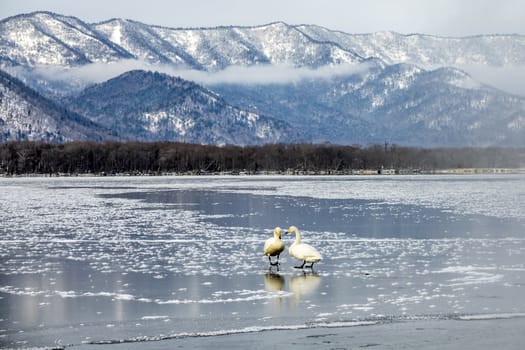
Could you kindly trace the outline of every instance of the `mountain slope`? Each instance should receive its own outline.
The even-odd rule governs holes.
[[[36,12],[30,14],[11,17],[0,21],[0,60],[6,62],[17,65],[54,65],[71,66],[82,65],[94,62],[109,62],[127,58],[133,58],[133,56],[100,34],[89,25],[74,17],[69,17],[47,12]]]
[[[525,146],[525,98],[509,95],[498,90],[479,84],[466,74],[454,69],[442,69],[427,71],[412,65],[402,64],[384,67],[372,67],[366,74],[340,77],[322,80],[306,80],[299,83],[284,85],[216,85],[211,87],[227,99],[239,105],[286,120],[307,137],[315,142],[328,142],[344,144],[381,143],[385,141],[402,145],[433,147],[438,146]]]
[[[106,82],[87,88],[76,97],[67,101],[68,107],[116,132],[127,140],[153,141],[157,140],[180,141],[195,143],[226,144],[237,144],[241,145],[296,141],[296,136],[287,123],[253,113],[247,112],[232,106],[212,92],[194,83],[163,74],[141,71],[131,71]]]
[[[484,35],[454,38],[417,34],[404,35],[393,32],[381,32],[366,34],[350,34],[313,25],[302,25],[295,28],[317,40],[326,40],[337,44],[346,50],[350,50],[364,57],[376,57],[388,64],[409,63],[424,67],[454,66],[463,65],[487,65],[492,66],[525,65],[525,35]]]
[[[247,66],[261,64],[288,64],[298,67],[317,67],[329,64],[354,63],[364,60],[351,51],[342,48],[332,42],[315,40],[285,23],[279,22],[257,27],[225,27],[194,29],[177,29],[154,26],[148,26],[137,22],[118,20],[111,20],[93,26],[98,30],[105,34],[107,38],[120,45],[136,56],[153,63],[183,63],[193,68],[211,71],[220,70],[233,65]]]
[[[46,12],[36,12],[7,18],[0,22],[0,59],[5,63],[34,66],[39,64],[69,66],[80,65],[96,62],[111,62],[126,58],[139,58],[151,63],[175,64],[201,70],[216,71],[232,65],[287,64],[297,67],[319,67],[324,65],[361,62],[364,58],[375,57],[389,64],[410,63],[425,67],[452,66],[477,64],[494,66],[525,65],[525,35],[482,35],[469,37],[451,38],[417,34],[404,35],[393,32],[382,32],[367,34],[350,34],[312,25],[290,25],[280,22],[251,27],[226,27],[191,29],[181,29],[161,27],[128,20],[115,19],[95,24],[87,24],[79,19]]]
[[[175,44],[159,36],[155,27],[131,20],[115,19],[96,24],[93,26],[109,40],[118,45],[126,49],[129,53],[142,60],[157,64],[169,64],[184,65],[195,69],[204,70],[203,66],[175,43]]]
[[[279,64],[284,63],[299,67],[317,67],[328,64],[350,63],[361,62],[362,58],[332,42],[314,39],[291,26],[280,22],[257,27],[226,27],[195,29],[177,29],[148,25],[134,21],[115,19],[95,24],[88,24],[75,17],[69,17],[47,12],[35,12],[7,18],[0,22],[0,60],[5,63],[28,66],[43,65],[75,66],[98,62],[113,62],[121,59],[138,58],[154,64],[158,63],[183,65],[194,69],[214,71],[233,65]]]
[[[54,102],[41,96],[35,91],[29,88],[17,79],[0,70],[0,142],[19,140],[24,140],[56,142],[61,142],[77,140],[94,140],[98,141],[115,138],[110,132],[91,121],[58,105]]]

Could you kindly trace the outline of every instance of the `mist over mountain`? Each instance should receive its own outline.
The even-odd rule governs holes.
[[[115,137],[125,140],[168,140],[220,144],[258,144],[277,142],[328,142],[346,144],[392,143],[425,147],[444,146],[525,146],[525,97],[508,93],[488,85],[458,67],[477,67],[479,72],[525,67],[525,37],[520,35],[485,35],[461,38],[448,38],[417,34],[405,35],[392,32],[349,34],[313,25],[291,25],[279,22],[254,27],[168,28],[117,18],[94,24],[85,23],[80,19],[47,12],[37,12],[10,17],[0,21],[0,64],[3,70],[16,77],[18,86],[23,83],[57,105],[109,132],[107,137],[95,131],[100,138]],[[6,118],[8,108],[3,104],[0,117],[12,131],[6,139],[13,139],[20,125],[36,125],[41,122],[35,114]],[[60,137],[40,137],[61,142],[79,137],[63,131]],[[15,105],[14,95],[4,93],[4,99]],[[18,95],[16,105],[30,103]],[[512,82],[519,84],[519,74]]]
[[[386,142],[414,146],[482,146],[497,145],[501,146],[522,145],[525,99],[520,97],[506,94],[498,90],[478,83],[461,71],[445,68],[432,71],[423,70],[411,65],[399,64],[381,68],[370,69],[366,75],[339,76],[329,80],[307,80],[294,84],[241,85],[229,84],[219,84],[212,87],[229,101],[287,121],[315,142],[330,142],[340,144],[349,144],[353,142],[361,144]]]

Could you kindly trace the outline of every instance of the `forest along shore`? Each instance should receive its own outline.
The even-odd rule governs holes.
[[[12,174],[0,173],[0,177],[104,177],[108,176],[112,177],[125,176],[355,176],[394,175],[466,175],[499,174],[504,175],[521,174],[525,174],[525,168],[459,168],[455,169],[442,169],[430,170],[408,169],[369,169],[352,169],[341,171],[299,171],[290,169],[285,171],[259,171],[255,172],[239,171],[206,172],[202,171],[190,171],[181,173],[167,172],[114,172],[108,173],[104,172],[98,173],[38,173]]]
[[[96,175],[203,175],[213,174],[236,175],[246,174],[315,175],[351,175],[444,174],[509,173],[523,173],[525,168],[525,148],[488,147],[484,148],[435,148],[429,149],[391,145],[351,146],[324,144],[270,144],[262,146],[224,146],[191,144],[174,142],[128,142],[124,143],[114,142],[99,143],[93,142],[74,142],[62,144],[23,141],[0,143],[0,176],[27,175],[60,175],[64,176],[81,174]]]

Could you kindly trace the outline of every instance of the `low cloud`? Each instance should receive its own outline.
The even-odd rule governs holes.
[[[319,68],[297,67],[283,64],[279,65],[243,66],[232,66],[220,71],[214,72],[199,71],[186,68],[167,65],[154,65],[138,60],[122,60],[114,63],[94,63],[78,67],[68,68],[45,66],[40,66],[33,69],[31,73],[49,81],[63,81],[77,85],[83,85],[103,82],[131,70],[144,70],[161,72],[205,85],[222,84],[280,84],[295,83],[305,79],[328,79],[336,76],[345,75],[362,74],[370,68],[370,63],[354,64],[345,64],[330,66],[324,66]]]
[[[60,81],[78,81],[79,83],[90,84],[103,82],[129,71],[138,69],[151,70],[151,65],[149,65],[145,62],[137,60],[121,60],[121,61],[109,63],[93,63],[77,67],[67,68],[52,66],[39,66],[34,69],[33,73],[37,74],[45,79]]]
[[[218,84],[279,84],[296,83],[302,80],[315,79],[329,79],[336,76],[362,74],[366,72],[370,67],[370,63],[364,63],[360,64],[345,64],[330,66],[324,66],[319,68],[297,67],[282,64],[278,65],[250,66],[251,67],[239,66],[232,66],[220,71],[211,73],[198,71],[178,71],[177,74],[186,79],[209,85]]]
[[[103,82],[131,70],[144,70],[161,72],[205,85],[224,84],[281,84],[294,83],[309,79],[328,79],[338,76],[364,74],[372,67],[373,63],[347,64],[323,66],[318,68],[296,67],[284,64],[276,65],[244,66],[232,66],[218,72],[208,72],[195,70],[185,67],[169,65],[155,65],[139,60],[122,60],[117,62],[107,63],[94,63],[78,67],[68,68],[48,66],[40,66],[32,69],[31,72],[21,71],[26,69],[13,67],[7,70],[13,74],[20,77],[31,75],[36,75],[43,80],[49,81],[63,82],[70,86],[81,87],[90,84]],[[459,65],[455,67],[468,73],[477,81],[495,87],[508,93],[525,96],[525,66],[513,66],[497,67],[481,65]]]
[[[461,65],[455,67],[466,72],[476,80],[485,84],[490,85],[506,92],[518,95],[525,96],[525,66],[511,66],[499,67],[480,65]]]

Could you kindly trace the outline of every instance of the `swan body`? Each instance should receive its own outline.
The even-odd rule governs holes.
[[[269,262],[270,260],[270,265],[274,266],[279,265],[279,258],[280,254],[285,248],[284,244],[281,238],[281,228],[277,227],[274,230],[274,236],[266,240],[264,245],[264,249],[263,251],[265,256],[268,256]],[[277,256],[277,261],[272,263],[271,257],[273,256]]]
[[[313,268],[313,264],[322,260],[322,256],[315,248],[310,245],[305,243],[301,243],[301,236],[299,231],[296,226],[291,226],[286,233],[288,234],[295,233],[295,240],[293,244],[289,248],[289,254],[295,258],[303,261],[303,264],[299,266],[295,266],[295,268]],[[306,262],[311,264],[309,266],[305,266]]]

